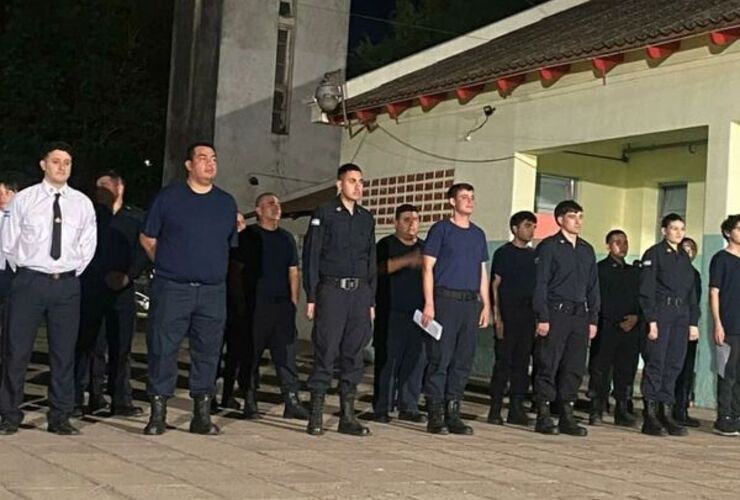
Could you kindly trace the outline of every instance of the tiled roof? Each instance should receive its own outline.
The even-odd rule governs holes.
[[[591,0],[458,54],[386,83],[372,90],[348,99],[347,104],[349,112],[438,93],[539,69],[642,48],[648,45],[657,45],[709,32],[740,26],[740,0]]]

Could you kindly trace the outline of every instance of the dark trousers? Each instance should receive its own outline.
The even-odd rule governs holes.
[[[537,372],[535,380],[535,392],[537,400],[552,402],[558,400],[564,402],[575,402],[578,398],[578,391],[584,374],[588,344],[589,319],[586,313],[578,314],[571,314],[550,310],[550,327],[548,335],[544,337],[537,336],[535,347],[535,357],[537,365]]]
[[[477,345],[478,325],[482,304],[476,300],[465,301],[436,296],[435,301],[435,320],[444,327],[439,341],[428,335],[425,340],[428,363],[423,391],[428,401],[461,400],[471,371]]]
[[[178,372],[178,354],[181,343],[187,337],[189,341],[190,361],[189,389],[191,397],[214,394],[215,382],[220,351],[222,345],[226,311],[226,293],[224,284],[210,285],[194,283],[180,283],[155,276],[151,286],[152,298],[147,339],[149,377],[147,391],[151,395],[173,396],[176,387]]]
[[[33,351],[36,335],[42,320],[46,317],[50,371],[49,402],[50,408],[46,419],[54,425],[68,418],[74,408],[74,353],[79,324],[80,290],[79,280],[75,277],[65,277],[55,280],[41,274],[21,270],[13,280],[8,307],[8,330],[3,337],[3,352],[2,379],[0,383],[0,414],[11,423],[20,424],[24,414],[19,408],[23,401],[25,376]]]
[[[336,360],[339,359],[340,373],[340,392],[345,393],[353,393],[361,380],[364,372],[363,350],[368,344],[372,335],[369,309],[373,303],[371,287],[363,283],[357,289],[350,291],[341,289],[329,283],[321,283],[317,291],[314,327],[312,334],[314,349],[314,366],[308,381],[308,386],[311,392],[324,394],[330,386]]]
[[[239,313],[232,307],[227,307],[227,314],[225,326],[224,339],[221,351],[221,359],[223,362],[223,367],[221,371],[221,375],[223,379],[224,395],[225,399],[232,396],[235,383],[240,375],[242,367],[242,360],[246,357],[247,339],[248,319],[244,313]],[[245,389],[242,385],[240,381],[240,388]]]
[[[423,339],[428,335],[414,323],[412,312],[386,311],[379,315],[376,320],[373,344],[375,348],[375,372],[373,405],[375,413],[389,413],[398,406],[401,411],[417,413],[426,358]]]
[[[0,366],[2,366],[2,340],[3,334],[7,329],[6,321],[7,319],[7,309],[11,284],[12,286],[12,275],[10,271],[6,269],[7,270],[0,270]]]
[[[730,346],[730,355],[724,371],[724,377],[718,377],[717,390],[717,413],[718,417],[729,417],[740,418],[740,335],[727,335],[724,342]]]
[[[631,387],[633,386],[639,360],[640,336],[641,327],[639,324],[627,333],[616,324],[603,323],[597,336],[591,344],[589,360],[589,393],[592,397],[604,400],[608,399],[611,387],[613,382],[615,400],[620,401],[626,401],[631,398]]]
[[[110,290],[93,287],[86,287],[83,282],[80,332],[77,344],[77,356],[75,369],[76,387],[76,401],[78,405],[82,404],[85,389],[89,386],[91,394],[100,392],[107,373],[108,379],[108,388],[114,408],[132,405],[130,378],[131,374],[130,356],[136,316],[135,291],[132,286],[116,293]],[[107,350],[108,355],[107,370],[105,355]]]
[[[687,349],[684,362],[683,367],[676,381],[675,388],[675,407],[688,409],[692,398],[695,376],[695,364],[698,340],[695,341],[689,341],[687,345]]]
[[[502,303],[500,309],[504,326],[503,339],[495,338],[495,359],[490,386],[491,400],[500,402],[503,398],[508,384],[510,385],[509,396],[520,397],[526,396],[530,384],[529,369],[535,338],[536,322],[534,313],[532,309],[531,301],[522,301],[510,304]]]
[[[296,307],[290,300],[283,301],[269,302],[257,301],[249,312],[247,322],[247,338],[245,356],[241,364],[242,368],[240,375],[240,386],[255,390],[258,385],[259,371],[259,362],[265,350],[269,347],[272,360],[281,386],[282,394],[299,391],[299,383],[296,362],[296,343],[297,333],[295,321]]]
[[[647,339],[643,348],[643,357],[645,361],[641,386],[641,391],[644,399],[672,405],[675,401],[675,382],[683,367],[688,344],[689,326],[688,306],[679,306],[659,305],[657,311],[658,338],[654,340]]]

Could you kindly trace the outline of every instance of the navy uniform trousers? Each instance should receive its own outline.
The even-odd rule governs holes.
[[[149,395],[173,396],[177,384],[178,370],[178,355],[181,343],[186,337],[189,342],[191,364],[189,379],[190,396],[213,395],[215,388],[215,381],[224,331],[226,311],[226,289],[224,283],[214,285],[195,283],[181,283],[155,276],[151,286],[152,298],[147,339],[149,374],[147,391]]]
[[[535,340],[536,320],[532,305],[531,300],[525,299],[509,303],[502,301],[501,306],[501,313],[504,326],[504,334],[502,339],[495,338],[495,360],[490,387],[491,398],[495,401],[502,401],[508,383],[510,396],[521,397],[526,396],[530,384],[529,367]]]
[[[614,388],[614,396],[617,401],[626,401],[632,397],[632,389],[639,361],[640,343],[640,335],[643,330],[640,322],[629,332],[624,331],[617,325],[602,325],[597,336],[591,344],[589,363],[590,374],[589,383],[589,392],[592,397],[596,397],[606,400],[609,396],[612,380]]]
[[[644,399],[671,405],[675,403],[675,383],[683,368],[688,345],[689,327],[689,307],[684,305],[678,306],[673,305],[659,304],[657,308],[657,316],[658,338],[654,340],[647,339],[643,348],[643,356],[645,363],[641,387],[641,391]]]
[[[47,417],[50,424],[58,424],[69,418],[74,406],[75,385],[74,380],[75,346],[78,336],[80,305],[80,284],[73,272],[62,275],[55,279],[48,275],[28,270],[20,269],[12,282],[7,314],[8,331],[3,333],[3,349],[2,378],[0,382],[0,413],[8,421],[14,424],[21,424],[24,414],[19,408],[23,401],[25,376],[33,351],[35,339],[42,320],[46,318],[47,333],[49,348],[50,383],[49,390],[49,410]]]

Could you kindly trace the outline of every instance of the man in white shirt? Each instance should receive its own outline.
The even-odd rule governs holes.
[[[53,143],[43,149],[40,164],[45,176],[41,182],[19,192],[9,205],[0,233],[0,244],[7,264],[17,272],[12,284],[3,353],[2,376],[0,383],[0,435],[15,434],[24,417],[20,407],[23,401],[25,376],[32,353],[36,334],[42,320],[46,317],[51,377],[49,391],[48,431],[59,435],[74,435],[80,432],[68,422],[74,403],[74,372],[75,346],[79,329],[80,289],[78,278],[92,259],[96,246],[97,232],[93,205],[85,195],[67,185],[72,165],[71,147],[64,143]]]
[[[6,309],[7,301],[10,289],[13,272],[6,264],[5,258],[0,247],[0,339],[5,328]],[[0,179],[0,228],[2,228],[3,221],[5,217],[7,206],[17,192],[17,188],[15,184],[6,180]],[[0,358],[0,365],[3,363]]]

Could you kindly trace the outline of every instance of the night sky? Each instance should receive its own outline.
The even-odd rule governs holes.
[[[349,46],[351,51],[364,37],[369,37],[374,41],[378,41],[384,37],[390,29],[390,25],[382,22],[351,16],[350,21]],[[395,5],[395,0],[352,0],[351,5],[351,13],[381,18],[388,19]]]

